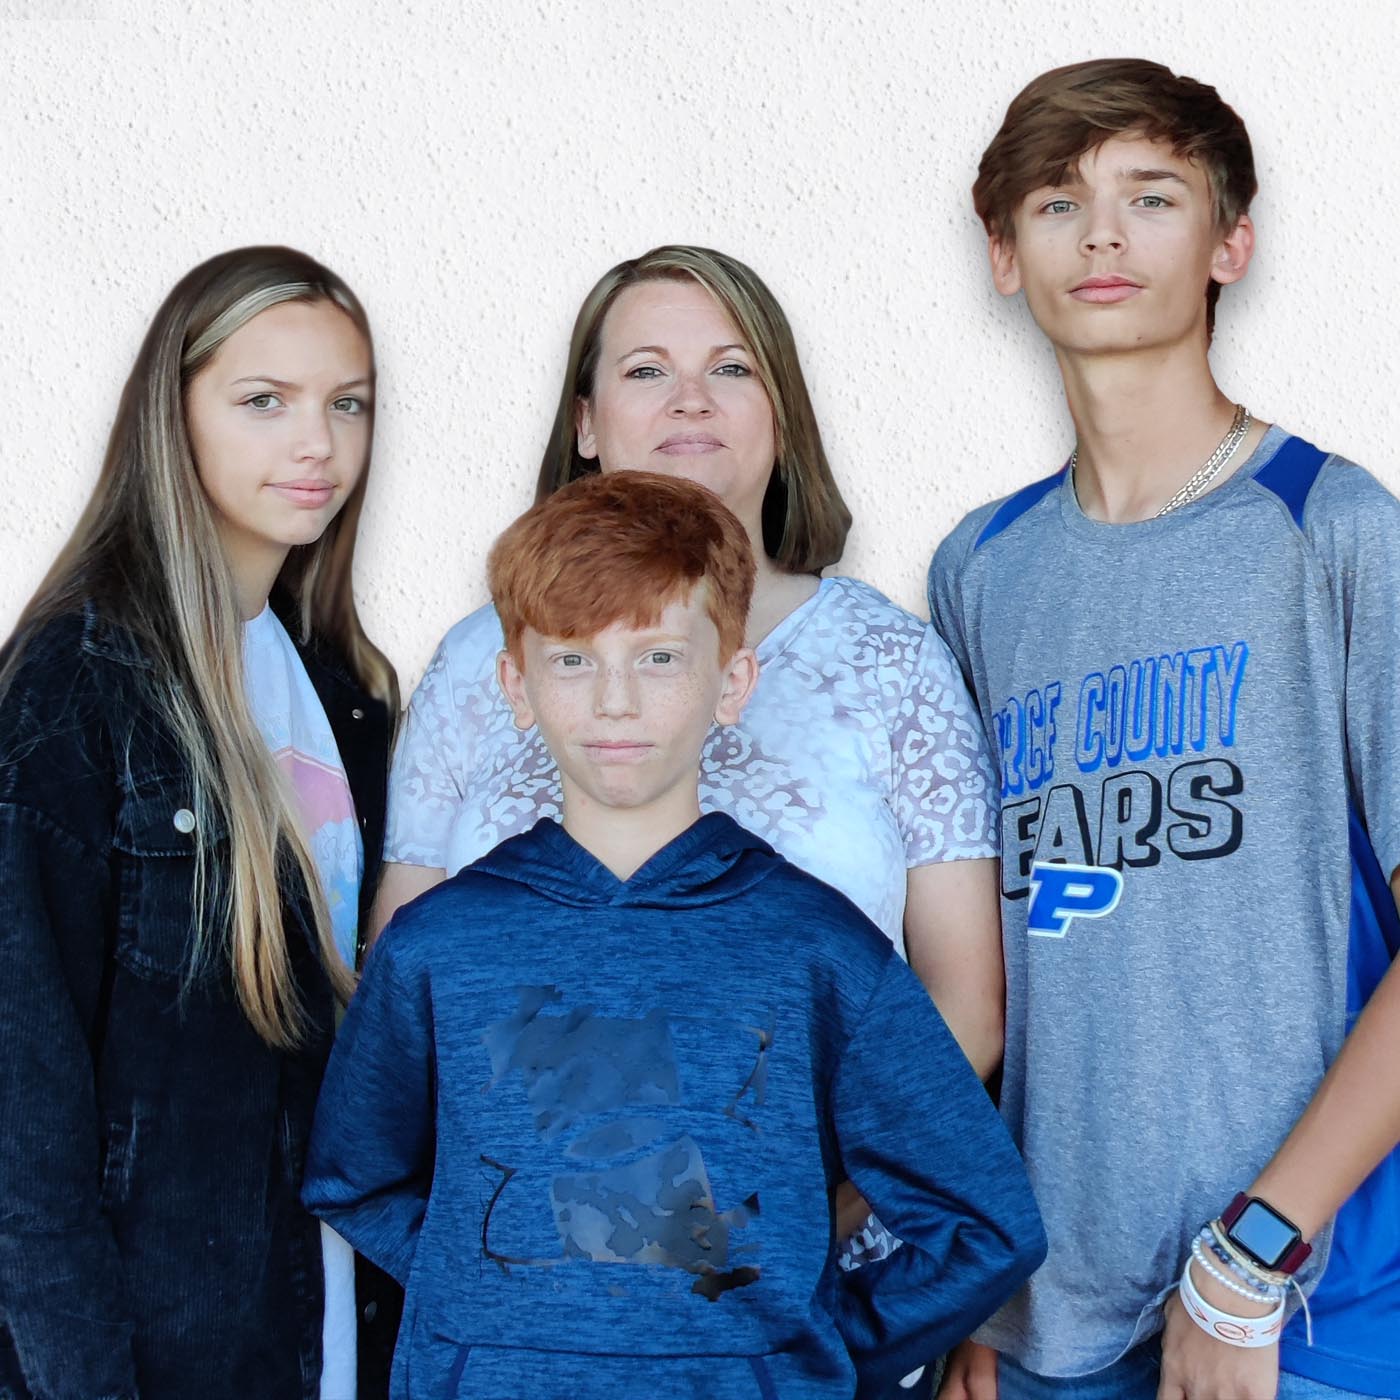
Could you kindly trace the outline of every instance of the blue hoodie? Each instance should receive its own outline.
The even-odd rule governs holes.
[[[845,897],[789,864],[760,839],[717,812],[703,817],[622,882],[551,820],[543,820],[402,910],[376,945],[337,1039],[318,1107],[303,1191],[307,1206],[408,1287],[391,1393],[405,1399],[699,1395],[714,1399],[870,1396],[968,1334],[1022,1283],[1044,1256],[1044,1235],[1023,1167],[989,1099],[922,987],[885,938]],[[835,1269],[830,1193],[848,1176],[904,1245],[887,1259],[843,1275]]]

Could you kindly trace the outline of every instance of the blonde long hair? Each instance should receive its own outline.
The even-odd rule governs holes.
[[[575,322],[559,402],[537,481],[537,503],[570,481],[598,470],[597,462],[582,457],[577,450],[578,402],[592,400],[604,320],[621,291],[644,282],[694,280],[707,290],[730,317],[748,345],[773,410],[778,450],[762,510],[764,551],[787,573],[817,572],[841,558],[852,517],[840,493],[826,455],[789,323],[775,296],[752,269],[731,255],[694,245],[665,245],[612,267],[585,297]]]
[[[194,269],[177,284],[155,315],[122,395],[98,483],[73,534],[20,617],[2,684],[13,674],[24,639],[50,620],[94,602],[103,616],[129,631],[153,665],[153,697],[190,764],[196,820],[192,973],[227,955],[239,1003],[262,1040],[287,1049],[300,1042],[306,1026],[287,945],[279,870],[306,887],[321,960],[337,996],[347,1001],[355,978],[337,952],[319,876],[284,783],[254,723],[244,692],[241,615],[211,505],[198,479],[185,416],[184,390],[230,335],[262,311],[283,301],[332,302],[351,318],[373,353],[369,324],[360,303],[340,278],[301,252],[281,247],[249,247],[220,254]],[[369,463],[342,509],[316,543],[292,549],[277,581],[296,607],[294,630],[304,644],[314,632],[338,650],[359,682],[398,714],[395,671],[361,627],[352,595],[353,554]],[[216,908],[208,897],[214,852],[210,832],[227,830],[227,869]]]

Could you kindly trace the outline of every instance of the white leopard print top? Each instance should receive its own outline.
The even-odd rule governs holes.
[[[937,861],[997,855],[995,784],[981,726],[949,650],[932,629],[863,582],[835,576],[778,625],[758,647],[762,677],[738,725],[711,730],[701,767],[701,808],[725,811],[794,863],[842,891],[903,950],[902,926],[907,868]],[[517,732],[493,674],[503,632],[489,605],[449,630],[412,698],[396,753],[390,787],[386,860],[456,871],[544,816],[559,818],[561,795],[556,769],[536,730]]]

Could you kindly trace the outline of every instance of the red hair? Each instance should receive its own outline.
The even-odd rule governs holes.
[[[523,667],[521,640],[526,627],[546,636],[568,639],[589,637],[619,622],[636,628],[654,625],[667,605],[688,597],[695,585],[705,583],[705,607],[719,634],[719,659],[726,662],[742,644],[755,578],[755,564],[748,536],[734,514],[710,491],[689,481],[640,471],[587,475],[559,489],[518,518],[497,540],[488,559],[488,581],[512,657]]]

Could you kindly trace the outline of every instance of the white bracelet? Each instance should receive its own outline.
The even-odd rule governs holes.
[[[1224,1312],[1206,1301],[1200,1294],[1191,1273],[1192,1260],[1188,1259],[1182,1274],[1179,1291],[1187,1315],[1209,1336],[1233,1346],[1247,1348],[1259,1348],[1276,1343],[1284,1325],[1284,1302],[1281,1298],[1272,1311],[1264,1317],[1244,1318]]]

